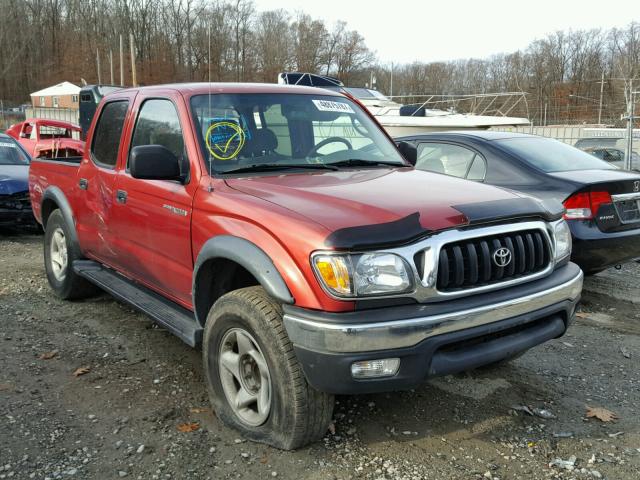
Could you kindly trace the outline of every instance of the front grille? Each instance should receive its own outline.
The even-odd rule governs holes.
[[[441,248],[438,265],[437,289],[442,292],[451,292],[494,284],[534,274],[547,268],[551,260],[551,249],[546,235],[540,230],[533,229],[477,238],[446,244]],[[510,255],[510,260],[507,264],[504,258]],[[497,252],[501,249],[508,249],[509,255],[504,250]],[[498,263],[502,259],[503,267]],[[500,256],[496,252],[505,254]]]
[[[21,193],[10,195],[4,196],[0,195],[0,209],[11,210],[30,210],[30,200],[28,192],[19,192]]]

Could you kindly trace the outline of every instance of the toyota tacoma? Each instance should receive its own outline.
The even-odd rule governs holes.
[[[334,395],[400,390],[415,387],[428,377],[453,373],[507,360],[540,343],[562,336],[573,319],[582,286],[582,271],[570,261],[571,237],[560,203],[539,201],[525,194],[416,170],[403,159],[393,142],[357,100],[340,93],[299,86],[206,83],[144,87],[117,91],[102,98],[88,133],[85,154],[80,158],[35,159],[30,166],[30,194],[35,216],[44,227],[44,259],[47,278],[55,295],[65,300],[86,297],[101,289],[141,310],[192,347],[202,348],[206,386],[217,417],[250,439],[285,449],[299,448],[323,436],[332,418]]]

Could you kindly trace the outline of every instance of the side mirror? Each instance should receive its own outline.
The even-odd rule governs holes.
[[[131,150],[129,168],[132,177],[139,179],[168,180],[183,180],[180,171],[179,159],[168,149],[161,145],[144,145],[135,147]]]
[[[404,141],[400,141],[397,145],[398,149],[402,155],[411,165],[415,166],[417,162],[417,147],[410,143]]]

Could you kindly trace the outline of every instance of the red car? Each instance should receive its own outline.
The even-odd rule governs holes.
[[[81,130],[79,126],[68,122],[47,119],[31,118],[10,127],[6,133],[18,140],[33,158],[39,157],[48,158],[82,156],[84,152],[84,143],[80,138]]]
[[[582,271],[570,261],[571,237],[560,203],[544,202],[511,191],[413,169],[372,116],[354,100],[342,94],[308,87],[249,84],[180,84],[117,91],[102,99],[88,133],[87,150],[81,160],[33,160],[28,181],[35,217],[45,226],[44,259],[47,278],[54,293],[64,299],[86,297],[100,288],[143,311],[191,346],[202,347],[205,379],[216,416],[251,439],[285,449],[298,448],[323,436],[331,422],[334,394],[363,393],[411,388],[431,376],[452,373],[508,359],[538,344],[563,335],[573,319],[582,286]]]

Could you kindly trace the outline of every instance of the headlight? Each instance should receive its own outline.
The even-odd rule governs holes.
[[[372,296],[403,293],[411,290],[412,286],[411,276],[405,262],[400,256],[389,253],[365,253],[363,254],[318,254],[313,257],[312,263],[318,277],[325,287],[334,295],[347,298],[351,297]]]
[[[554,224],[555,250],[555,258],[556,262],[565,258],[571,254],[572,248],[572,239],[571,232],[567,223],[564,219]]]

